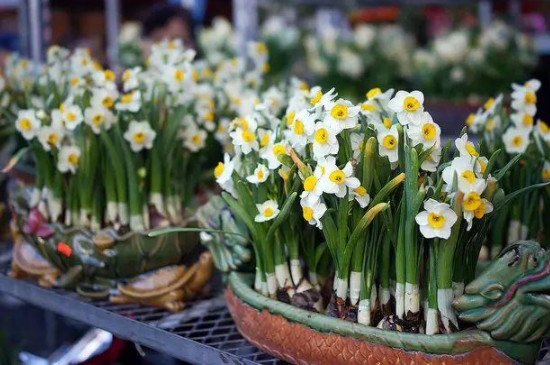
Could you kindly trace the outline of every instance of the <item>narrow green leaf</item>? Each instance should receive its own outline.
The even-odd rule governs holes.
[[[514,166],[517,162],[522,156],[522,154],[518,154],[508,162],[503,168],[496,172],[496,175],[494,176],[497,181],[500,181],[512,166]]]

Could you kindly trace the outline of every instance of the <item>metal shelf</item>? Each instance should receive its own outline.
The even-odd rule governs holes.
[[[7,267],[4,253],[4,260],[0,260],[0,291],[42,308],[105,330],[121,338],[132,341],[187,362],[197,364],[257,364],[276,365],[285,363],[258,349],[245,340],[238,332],[227,308],[222,294],[218,292],[213,296],[192,302],[180,313],[171,313],[161,309],[134,304],[117,305],[104,300],[93,300],[82,297],[75,293],[62,290],[42,288],[32,282],[13,279],[6,275]]]

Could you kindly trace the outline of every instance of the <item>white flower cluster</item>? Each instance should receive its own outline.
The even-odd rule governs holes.
[[[485,143],[493,149],[503,147],[508,154],[514,155],[520,153],[540,154],[545,157],[545,152],[550,146],[550,128],[546,122],[536,118],[537,106],[537,93],[541,84],[539,80],[533,79],[522,85],[512,83],[511,103],[510,101],[511,112],[508,116],[503,106],[503,98],[501,94],[496,98],[490,98],[483,107],[478,110],[476,114],[471,114],[465,122],[471,131],[483,138]],[[543,165],[542,176],[542,181],[550,181],[550,163],[547,156]],[[531,147],[533,152],[538,149],[539,153],[529,152]]]

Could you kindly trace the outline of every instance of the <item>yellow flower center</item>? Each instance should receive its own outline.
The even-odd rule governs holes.
[[[467,151],[471,156],[478,157],[479,155],[479,154],[476,150],[474,144],[471,142],[467,142],[465,147]]]
[[[200,144],[201,140],[202,140],[200,135],[198,134],[194,134],[191,139],[192,143],[196,145]]]
[[[330,114],[333,118],[343,120],[341,119],[346,119],[348,116],[348,109],[347,105],[343,104],[337,104],[331,108]]]
[[[303,123],[300,120],[296,120],[294,127],[294,133],[298,135],[302,135],[304,131],[304,127]]]
[[[422,128],[422,132],[424,137],[424,139],[431,140],[435,138],[436,136],[436,129],[434,125],[429,123],[425,123]]]
[[[481,173],[484,174],[487,167],[487,163],[483,160],[482,159],[478,159],[477,161],[479,164]]]
[[[309,90],[309,86],[307,82],[303,81],[302,81],[298,84],[298,88],[301,90]]]
[[[174,72],[174,78],[175,80],[180,82],[184,80],[185,76],[185,73],[180,69],[176,69]]]
[[[535,93],[530,91],[527,91],[525,95],[525,99],[524,99],[526,104],[534,104],[537,102],[537,98]]]
[[[392,135],[388,135],[384,137],[382,143],[385,148],[390,149],[394,149],[397,145],[397,139]]]
[[[73,165],[74,165],[78,164],[79,160],[79,156],[78,155],[74,153],[70,153],[68,156],[68,162]]]
[[[344,184],[345,176],[345,175],[343,171],[338,169],[334,171],[329,175],[329,179],[333,182],[339,185],[341,185],[343,182]]]
[[[130,70],[125,70],[122,76],[122,80],[125,82],[128,81],[131,75]]]
[[[70,122],[74,122],[76,120],[76,116],[75,113],[71,112],[68,112],[66,115],[67,120]]]
[[[59,138],[59,136],[55,133],[50,133],[48,136],[47,141],[49,144],[54,145],[58,142]]]
[[[494,98],[489,98],[484,104],[484,109],[486,110],[490,108],[494,103]]]
[[[485,214],[486,208],[485,202],[484,204],[482,200],[479,206],[479,207],[474,210],[474,215],[477,219],[481,219]]]
[[[115,73],[111,70],[105,70],[104,73],[105,79],[108,81],[115,81],[116,77]]]
[[[265,72],[269,72],[270,68],[270,66],[268,62],[264,62],[266,63],[263,63],[262,67],[262,71]]]
[[[265,53],[267,52],[267,48],[265,44],[261,42],[258,42],[256,45],[256,51],[259,53]]]
[[[313,175],[308,177],[304,180],[304,190],[310,192],[308,191],[313,191],[315,187],[317,182],[317,178]]]
[[[205,115],[205,120],[208,121],[214,121],[214,113],[212,111],[208,111]]]
[[[387,117],[383,117],[383,125],[388,129],[390,129],[393,123],[392,123],[391,119]]]
[[[475,181],[475,175],[473,171],[469,170],[466,170],[462,172],[461,176],[469,182],[472,183]]]
[[[265,147],[269,144],[269,140],[270,140],[269,136],[266,132],[265,134],[263,134],[260,141],[260,145],[261,147]]]
[[[518,135],[513,137],[511,142],[514,147],[519,147],[523,145],[523,137]]]
[[[542,174],[542,178],[545,180],[550,180],[550,168],[545,168],[547,169],[543,169]]]
[[[242,133],[242,137],[245,142],[251,142],[253,141],[255,137],[253,133],[248,130],[244,129]]]
[[[532,126],[534,122],[534,120],[533,116],[530,115],[525,113],[523,116],[522,120],[522,124],[526,126]]]
[[[476,116],[472,113],[470,113],[467,118],[466,120],[466,124],[467,126],[471,126],[473,124],[475,117]]]
[[[264,216],[269,218],[269,217],[273,216],[274,212],[274,209],[270,207],[265,207],[267,208],[264,208],[263,214]]]
[[[20,128],[23,130],[27,131],[31,129],[32,127],[32,123],[30,119],[28,118],[22,118],[20,121]]]
[[[107,108],[111,108],[113,106],[114,102],[114,101],[109,95],[102,100],[102,105]]]
[[[132,94],[130,93],[126,94],[124,94],[121,99],[121,102],[125,104],[127,104],[131,102],[132,100]]]
[[[313,210],[311,207],[307,206],[305,207],[303,207],[303,218],[307,221],[309,221],[313,219]]]
[[[366,94],[367,99],[371,99],[377,95],[382,93],[381,89],[379,88],[371,88]]]
[[[294,111],[289,111],[287,114],[287,125],[291,126],[294,123],[295,113]]]
[[[315,132],[314,137],[315,141],[320,144],[324,144],[327,142],[329,134],[326,128],[320,128]]]
[[[104,116],[100,114],[95,114],[92,119],[92,123],[95,125],[99,125],[104,122],[105,118]]]
[[[416,98],[412,96],[409,96],[405,98],[403,104],[404,109],[410,112],[416,111],[416,110],[420,108],[420,102]]]
[[[72,86],[76,86],[79,82],[80,81],[79,77],[73,77],[70,81],[70,85]]]
[[[320,101],[323,94],[322,93],[319,89],[314,96],[314,97],[310,99],[310,103],[313,105],[317,104]]]
[[[491,131],[493,130],[495,125],[495,121],[494,118],[489,118],[491,119],[488,119],[485,127],[486,131]]]
[[[272,151],[275,156],[278,156],[285,153],[285,148],[283,144],[279,143],[273,146]]]
[[[198,70],[194,69],[192,71],[192,77],[195,82],[197,81],[199,77],[199,73]]]
[[[367,102],[365,102],[361,104],[361,109],[368,112],[375,112],[376,108],[375,106]]]
[[[429,225],[433,228],[442,228],[445,222],[445,219],[443,215],[434,212],[430,212],[428,216],[428,221]]]
[[[367,189],[362,186],[360,186],[358,187],[353,190],[357,195],[362,196],[366,195],[367,191],[365,190]]]
[[[215,177],[218,178],[223,173],[225,165],[221,162],[220,161],[216,167],[215,166],[214,173]]]
[[[140,131],[137,132],[133,134],[133,140],[137,143],[141,144],[145,141],[145,137],[146,137],[144,132]]]
[[[545,134],[550,132],[550,128],[546,123],[541,120],[539,120],[538,123],[539,128],[541,132]]]
[[[258,169],[256,173],[256,177],[261,180],[262,179],[263,179],[265,175],[263,170],[259,169]]]
[[[463,204],[463,208],[467,211],[473,211],[479,207],[481,205],[482,201],[480,195],[476,192],[470,192],[464,199]]]

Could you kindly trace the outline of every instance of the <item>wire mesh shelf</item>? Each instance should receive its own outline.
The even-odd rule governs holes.
[[[221,290],[216,290],[210,295],[188,303],[181,312],[172,313],[162,309],[135,304],[116,304],[103,300],[84,298],[76,293],[62,290],[41,288],[33,282],[13,279],[7,276],[9,265],[9,253],[6,249],[6,244],[0,244],[0,291],[9,294],[29,303],[108,331],[119,337],[132,341],[190,363],[203,364],[254,364],[277,365],[286,363],[263,352],[251,344],[239,334],[227,308]]]

